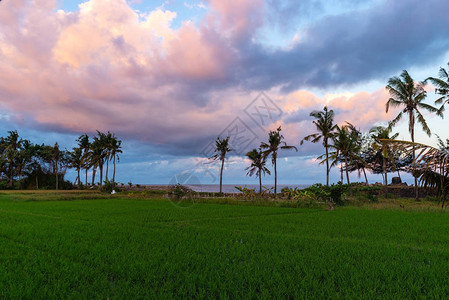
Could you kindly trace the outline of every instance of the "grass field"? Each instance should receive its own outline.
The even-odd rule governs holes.
[[[118,197],[107,199],[91,192],[73,197],[49,193],[33,194],[0,194],[0,298],[180,298],[281,298],[289,297],[312,298],[409,298],[421,297],[449,298],[449,214],[441,211],[409,211],[344,207],[334,210],[206,204],[197,204],[188,208],[178,208],[167,200]]]

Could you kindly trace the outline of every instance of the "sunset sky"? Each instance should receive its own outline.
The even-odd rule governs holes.
[[[36,143],[60,144],[69,150],[76,146],[75,139],[85,132],[92,136],[96,130],[114,132],[123,142],[123,151],[117,171],[117,181],[122,182],[165,184],[175,175],[184,172],[192,172],[205,184],[217,183],[218,169],[216,165],[203,163],[210,144],[226,129],[245,132],[225,168],[224,183],[257,183],[257,178],[244,176],[249,163],[242,155],[267,139],[267,133],[281,125],[287,142],[299,147],[298,152],[281,152],[279,162],[279,184],[325,182],[325,167],[319,166],[314,159],[324,152],[321,144],[306,144],[300,147],[298,142],[306,135],[315,132],[309,113],[326,105],[335,110],[337,123],[350,122],[365,132],[375,125],[385,125],[398,111],[385,114],[385,104],[389,97],[385,89],[388,79],[406,69],[416,81],[431,76],[437,77],[439,68],[446,67],[449,60],[449,0],[433,0],[360,1],[352,0],[282,0],[195,1],[187,0],[148,1],[102,0],[79,1],[55,0],[2,0],[0,4],[0,134],[6,136],[8,130],[18,130],[21,137]],[[426,114],[433,133],[448,139],[448,111],[445,120]],[[435,144],[435,136],[428,138],[418,127],[416,141]],[[410,139],[405,119],[396,129],[402,139]],[[428,86],[428,104],[436,99],[433,87]],[[333,169],[331,179],[335,182],[339,177],[339,170]],[[371,181],[381,181],[381,175],[370,176]],[[263,182],[272,183],[273,177],[265,177]],[[71,170],[67,178],[75,179]],[[358,180],[355,172],[350,179]]]

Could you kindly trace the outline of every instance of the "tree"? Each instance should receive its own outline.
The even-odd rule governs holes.
[[[232,151],[232,150],[229,146],[229,137],[222,139],[219,137],[217,137],[214,153],[215,152],[217,153],[208,158],[215,161],[218,160],[222,161],[221,162],[220,177],[220,191],[218,192],[222,193],[222,179],[224,164],[225,159],[228,152]]]
[[[422,109],[432,113],[436,113],[441,116],[441,113],[434,107],[423,102],[427,95],[424,89],[424,83],[415,83],[407,71],[405,69],[399,77],[393,77],[389,79],[386,88],[391,97],[389,99],[386,104],[386,112],[388,113],[390,107],[404,107],[399,113],[390,123],[390,127],[395,126],[402,118],[405,113],[408,117],[409,127],[412,143],[415,143],[414,134],[415,120],[419,123],[427,135],[431,136],[431,131],[424,117],[421,112]],[[414,174],[415,184],[415,198],[417,201],[418,197],[417,176]],[[415,154],[413,151],[413,160],[415,160]]]
[[[55,189],[58,190],[59,188],[59,178],[62,174],[61,179],[63,180],[66,169],[69,165],[70,160],[68,151],[60,150],[58,143],[53,146],[42,146],[42,156],[44,161],[50,165],[50,171],[55,177]]]
[[[6,145],[6,156],[8,168],[9,184],[10,187],[13,187],[13,182],[16,171],[16,166],[15,164],[17,159],[19,147],[20,149],[23,140],[19,139],[19,135],[17,131],[8,131],[9,135],[4,139],[5,147]]]
[[[329,176],[330,170],[328,157],[329,157],[328,151],[329,145],[328,141],[333,135],[337,125],[333,123],[334,113],[333,109],[329,110],[326,105],[322,111],[311,111],[310,116],[315,118],[316,120],[313,121],[318,132],[307,136],[300,142],[300,146],[306,141],[310,141],[313,143],[318,143],[322,138],[322,144],[325,149],[326,153],[326,185],[329,186]]]
[[[85,170],[85,183],[86,187],[88,183],[87,181],[88,171],[89,170],[91,166],[90,161],[90,156],[91,144],[89,140],[89,136],[87,134],[83,134],[77,139],[78,145],[78,149],[79,147],[82,151],[82,163],[83,167]]]
[[[283,142],[284,137],[281,134],[281,126],[279,126],[277,130],[269,132],[269,136],[268,143],[262,142],[260,147],[263,151],[263,156],[267,158],[270,154],[272,158],[272,163],[274,167],[275,182],[274,191],[275,197],[277,197],[277,157],[279,149],[294,149],[298,151],[296,147],[287,145],[286,142]]]
[[[400,133],[396,133],[390,136],[391,131],[392,131],[391,127],[376,126],[378,127],[373,127],[370,131],[371,137],[374,141],[372,145],[373,149],[377,150],[381,154],[382,158],[382,168],[384,176],[385,195],[387,195],[388,182],[387,175],[387,162],[389,161],[394,163],[394,159],[393,152],[389,144],[381,140],[387,140],[396,139],[399,134]]]
[[[265,174],[271,174],[269,170],[266,167],[266,156],[264,156],[262,151],[261,150],[254,149],[251,151],[247,152],[246,156],[250,159],[251,163],[251,165],[245,169],[249,171],[248,172],[247,175],[251,176],[256,175],[256,177],[259,177],[259,194],[263,193],[262,192],[262,183],[261,179],[262,173]]]
[[[100,172],[100,187],[102,186],[103,178],[103,167],[106,156],[107,158],[107,154],[106,147],[107,147],[106,140],[106,135],[103,133],[97,130],[98,136],[99,137],[94,137],[94,141],[92,142],[91,149],[91,158],[90,160],[93,167],[93,172],[92,185],[96,184],[95,183],[94,181],[95,179],[96,169],[99,168]]]
[[[347,183],[350,184],[349,177],[349,166],[352,161],[356,161],[365,164],[363,160],[359,154],[361,150],[361,145],[360,132],[351,124],[347,122],[346,125],[336,127],[336,134],[332,137],[333,141],[333,144],[329,145],[330,148],[335,150],[330,153],[329,158],[333,160],[334,164],[341,159],[343,160],[345,166],[341,170],[346,172]]]
[[[75,181],[78,185],[78,188],[81,188],[81,184],[80,171],[83,165],[82,153],[82,149],[80,148],[76,148],[76,146],[70,154],[70,167],[73,168],[77,171],[77,177]]]
[[[449,102],[449,74],[447,70],[441,67],[439,71],[439,78],[429,77],[426,80],[426,82],[429,81],[436,87],[435,89],[435,93],[441,96],[441,97],[436,100],[434,104],[442,104],[441,108],[439,109],[439,113],[442,113],[444,110],[444,105]],[[448,65],[449,67],[449,62]]]
[[[110,153],[113,160],[113,175],[112,182],[115,183],[116,165],[116,158],[118,162],[119,160],[119,156],[118,154],[122,153],[121,147],[122,141],[118,139],[113,134],[111,144],[111,151]]]

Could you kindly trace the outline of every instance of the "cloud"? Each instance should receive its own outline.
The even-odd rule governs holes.
[[[243,110],[254,97],[256,91],[265,90],[282,108],[285,117],[275,125],[282,124],[289,142],[297,144],[300,138],[310,130],[308,115],[313,109],[321,109],[326,103],[338,112],[338,122],[349,121],[363,128],[388,119],[383,112],[385,90],[319,97],[308,89],[308,85],[322,88],[344,84],[354,84],[375,78],[381,78],[408,66],[425,64],[447,50],[448,19],[444,16],[445,4],[431,0],[423,4],[414,0],[383,3],[360,11],[323,17],[309,25],[298,29],[300,37],[290,49],[276,50],[263,48],[256,36],[266,25],[271,3],[249,0],[234,2],[210,0],[203,18],[197,23],[187,20],[180,20],[177,12],[161,8],[146,12],[135,11],[124,1],[90,0],[80,4],[79,10],[72,12],[57,10],[55,0],[30,1],[18,0],[0,3],[0,101],[2,108],[17,120],[43,131],[78,133],[110,130],[121,136],[151,144],[154,151],[176,155],[195,155],[237,116],[244,116]],[[261,140],[266,138],[266,133],[246,119]]]

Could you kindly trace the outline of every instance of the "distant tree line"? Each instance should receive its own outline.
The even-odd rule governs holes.
[[[122,142],[111,132],[103,133],[98,130],[92,141],[87,134],[81,135],[77,140],[78,146],[69,151],[61,148],[57,142],[53,145],[35,144],[28,140],[20,137],[17,131],[8,131],[8,135],[0,138],[0,189],[60,189],[81,188],[89,186],[87,179],[89,170],[93,171],[90,186],[94,186],[97,169],[100,173],[99,184],[101,188],[105,174],[105,182],[115,183],[116,165],[119,159],[119,154],[122,153],[121,146]],[[77,170],[77,176],[74,184],[64,179],[68,168]],[[83,186],[81,178],[81,170],[85,170],[85,182]],[[109,162],[113,164],[111,181],[109,175]]]

